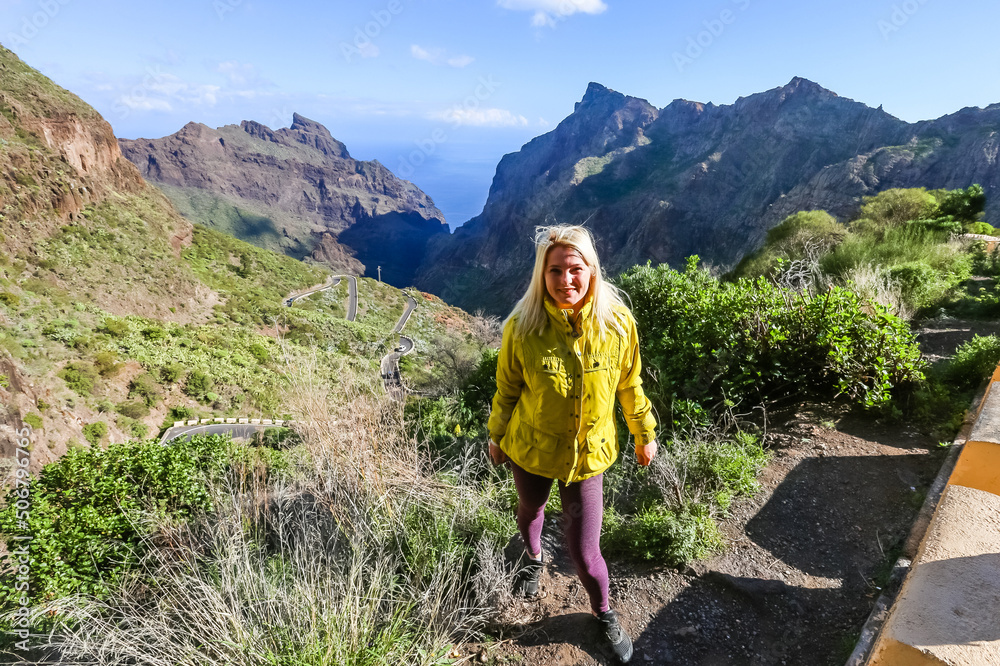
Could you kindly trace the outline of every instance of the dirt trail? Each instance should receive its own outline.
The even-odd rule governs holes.
[[[764,489],[754,498],[737,503],[721,526],[727,542],[725,552],[680,571],[667,567],[610,561],[612,602],[635,641],[633,664],[673,664],[683,666],[763,665],[841,666],[846,660],[911,527],[924,498],[947,453],[934,438],[901,424],[883,424],[867,416],[801,413],[769,433],[765,441],[775,457],[759,478]],[[508,628],[506,639],[488,651],[488,664],[614,664],[600,649],[585,592],[581,589],[558,537],[549,539],[555,558],[542,579],[542,599],[523,602],[522,612],[531,620]],[[945,321],[930,322],[918,331],[925,354],[933,361],[951,354],[958,344],[974,335],[997,333],[997,323]]]

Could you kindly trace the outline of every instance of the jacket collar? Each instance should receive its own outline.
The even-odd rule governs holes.
[[[554,325],[566,329],[573,331],[573,326],[569,316],[570,310],[561,310],[547,295],[544,301],[545,309]],[[588,294],[583,305],[580,309],[579,313],[578,324],[579,329],[582,329],[584,323],[589,317],[592,311],[592,302],[589,294]]]

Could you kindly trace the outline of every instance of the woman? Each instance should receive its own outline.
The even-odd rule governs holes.
[[[497,372],[497,389],[489,422],[489,452],[494,464],[510,463],[519,497],[517,522],[525,547],[522,566],[515,581],[518,592],[530,596],[536,594],[542,567],[541,534],[545,507],[553,480],[557,478],[563,509],[563,526],[569,552],[612,652],[624,663],[630,659],[633,645],[609,605],[607,566],[599,548],[603,510],[603,473],[619,456],[614,414],[615,397],[622,407],[628,427],[635,439],[635,451],[640,465],[648,465],[656,454],[655,421],[641,387],[641,367],[635,321],[615,287],[604,281],[590,232],[579,226],[558,226],[537,229],[535,262],[529,287],[505,322]]]

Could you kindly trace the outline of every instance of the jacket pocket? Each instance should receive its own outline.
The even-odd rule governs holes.
[[[533,384],[533,413],[530,421],[536,430],[553,435],[564,435],[567,429],[573,422],[570,388],[566,366],[562,358],[555,356],[544,356],[535,361],[535,371],[532,378]]]

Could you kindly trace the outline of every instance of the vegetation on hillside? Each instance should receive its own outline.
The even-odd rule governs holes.
[[[893,189],[865,199],[856,216],[846,224],[840,224],[824,211],[801,212],[791,216],[770,231],[762,248],[742,261],[733,273],[733,277],[767,277],[784,286],[813,293],[834,285],[848,287],[864,297],[879,301],[904,318],[928,316],[960,296],[961,288],[974,272],[981,273],[988,258],[982,255],[982,243],[961,240],[957,236],[964,233],[993,235],[996,229],[982,220],[986,200],[981,186],[974,185],[964,190]]]

